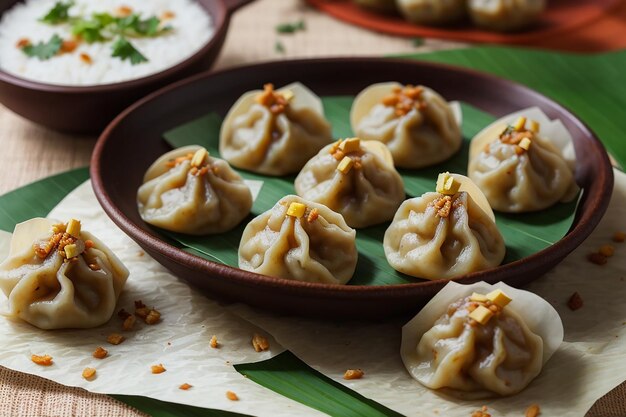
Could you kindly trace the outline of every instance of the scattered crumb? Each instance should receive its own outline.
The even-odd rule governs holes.
[[[141,301],[143,300],[135,300],[134,303],[135,309],[144,308],[147,306]]]
[[[152,365],[151,368],[151,372],[154,374],[159,374],[165,372],[166,370],[162,364],[157,364],[159,365]]]
[[[252,339],[252,347],[253,345],[255,351],[258,352],[264,351],[268,350],[270,346],[268,340],[263,336],[257,333],[255,333]]]
[[[235,393],[231,391],[227,391],[226,394],[226,396],[229,400],[234,401],[238,401],[239,399],[236,393]]]
[[[587,255],[587,257],[588,261],[597,265],[602,265],[606,264],[608,260],[606,256],[600,253],[596,252]]]
[[[138,251],[137,254],[138,257],[142,257],[146,254],[142,251]]]
[[[101,347],[97,347],[95,351],[93,352],[92,356],[97,359],[103,359],[108,356],[108,351],[105,349]]]
[[[82,377],[87,380],[91,380],[95,377],[96,373],[96,369],[95,368],[91,368],[87,367],[89,368],[85,368],[82,373]]]
[[[43,366],[49,366],[53,365],[53,359],[52,357],[48,355],[44,355],[42,356],[33,354],[31,357],[32,362],[33,362],[38,365]]]
[[[600,254],[606,257],[610,257],[613,256],[614,252],[614,248],[612,245],[608,244],[601,246],[598,252]]]
[[[536,417],[540,415],[541,413],[540,408],[537,404],[533,404],[526,409],[525,413],[525,417]]]
[[[93,60],[89,54],[83,52],[82,54],[81,52],[79,56],[81,61],[82,62],[89,65],[93,63]]]
[[[488,413],[488,407],[485,405],[479,410],[474,411],[471,415],[471,417],[491,417],[491,415],[492,414]]]
[[[570,297],[567,304],[569,308],[573,311],[577,310],[583,307],[583,300],[579,293],[578,292],[574,292]]]
[[[144,320],[146,324],[151,325],[157,324],[160,320],[161,316],[160,312],[154,309],[151,309],[148,313]]]
[[[124,309],[122,308],[123,309],[119,310],[117,314],[119,318],[124,319],[124,320],[128,317],[132,315]]]
[[[346,370],[343,377],[345,380],[349,380],[360,379],[364,376],[364,372],[360,369],[349,369],[347,370]]]
[[[180,384],[179,389],[184,390],[185,390],[185,391],[190,389],[191,387],[192,389],[192,385],[188,384],[189,383],[185,383],[181,385]]]
[[[125,339],[125,337],[117,333],[113,333],[108,336],[107,337],[107,342],[113,345],[118,345],[124,341]]]
[[[213,348],[218,348],[219,346],[219,344],[216,335],[213,335],[211,339],[210,340],[210,347]]]
[[[626,233],[619,231],[613,235],[612,240],[615,242],[621,243],[625,241],[626,241]]]
[[[129,315],[124,321],[122,326],[123,330],[127,331],[132,330],[136,321],[136,320],[135,316]]]

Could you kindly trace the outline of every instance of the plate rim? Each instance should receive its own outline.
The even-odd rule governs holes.
[[[144,97],[126,109],[107,126],[98,139],[92,154],[90,172],[93,188],[99,202],[106,213],[122,231],[142,246],[146,246],[176,263],[211,276],[231,281],[235,284],[254,287],[261,286],[289,293],[299,293],[305,292],[307,296],[340,299],[357,297],[367,299],[385,298],[396,295],[404,296],[410,293],[423,296],[424,290],[433,291],[441,288],[451,280],[464,284],[480,281],[495,282],[504,280],[511,269],[520,273],[530,272],[541,264],[540,259],[547,256],[560,261],[582,243],[598,224],[608,207],[613,189],[613,171],[605,148],[592,130],[570,110],[556,101],[522,84],[483,72],[453,65],[398,58],[350,57],[334,57],[330,58],[311,58],[267,61],[248,65],[243,65],[217,71],[207,71],[173,83]],[[369,62],[384,62],[390,65],[395,64],[426,67],[434,71],[447,71],[485,79],[492,83],[503,85],[509,90],[523,90],[527,94],[548,102],[560,111],[570,115],[572,120],[599,154],[602,165],[598,170],[599,184],[590,190],[583,188],[590,206],[581,217],[581,205],[578,206],[574,222],[565,236],[555,243],[534,254],[506,264],[454,278],[403,284],[377,285],[346,285],[314,283],[274,278],[211,261],[184,251],[146,232],[131,220],[116,205],[106,190],[107,186],[100,176],[102,154],[109,138],[120,124],[137,110],[171,92],[204,79],[224,74],[283,65],[305,65],[312,62],[323,65],[330,64],[348,63],[365,65]]]

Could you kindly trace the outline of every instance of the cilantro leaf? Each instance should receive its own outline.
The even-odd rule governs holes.
[[[112,48],[113,49],[112,56],[117,57],[124,61],[124,60],[129,59],[132,65],[135,65],[143,62],[147,62],[148,60],[145,56],[140,53],[129,41],[122,37],[120,37],[113,43]]]
[[[299,31],[304,31],[306,28],[304,20],[300,20],[300,21],[293,23],[286,23],[280,24],[276,26],[276,30],[278,33],[289,34]]]
[[[46,23],[53,24],[57,24],[69,21],[69,9],[75,4],[71,1],[66,3],[61,2],[57,2],[53,8],[44,16],[40,20]]]
[[[105,40],[105,38],[101,32],[106,25],[103,25],[99,20],[93,19],[95,20],[80,20],[76,21],[72,27],[72,34],[82,39],[88,43],[100,42]]]
[[[160,19],[154,16],[144,20],[137,14],[133,14],[126,17],[116,19],[116,23],[118,31],[124,34],[137,36],[152,37],[172,29],[169,26],[159,29]]]
[[[48,42],[40,42],[35,45],[30,44],[23,47],[22,50],[27,56],[31,57],[35,57],[42,61],[50,59],[60,51],[63,42],[62,38],[55,33]]]

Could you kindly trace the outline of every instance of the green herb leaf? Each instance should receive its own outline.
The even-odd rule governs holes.
[[[144,20],[137,14],[133,14],[126,17],[116,19],[117,30],[122,34],[131,36],[154,37],[170,30],[171,30],[171,27],[167,26],[159,30],[160,19],[154,16]]]
[[[283,43],[277,40],[275,44],[275,52],[282,54],[286,53],[285,52],[285,49]]]
[[[304,20],[300,20],[300,21],[293,23],[286,23],[280,24],[276,26],[276,31],[279,33],[284,33],[282,34],[290,33],[294,33],[298,31],[304,31],[306,28]]]
[[[82,39],[88,43],[101,42],[107,39],[105,37],[102,33],[104,26],[100,21],[95,19],[90,21],[84,20],[79,20],[75,22],[72,28],[72,34]]]
[[[131,64],[135,65],[149,60],[137,50],[129,41],[124,38],[119,38],[113,43],[112,48],[113,49],[112,56],[114,57],[118,57],[122,60],[130,60]]]
[[[30,44],[23,47],[22,50],[27,56],[31,57],[35,57],[42,61],[47,60],[51,58],[58,53],[61,48],[63,42],[62,38],[55,33],[48,42],[40,42],[35,45]]]
[[[71,1],[66,3],[61,2],[57,2],[53,8],[44,16],[40,20],[43,22],[51,24],[57,24],[67,22],[69,19],[69,9],[75,4]]]

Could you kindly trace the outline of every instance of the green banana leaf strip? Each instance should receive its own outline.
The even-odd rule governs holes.
[[[577,201],[564,204],[558,204],[549,209],[540,212],[514,215],[496,213],[497,224],[504,237],[507,248],[505,264],[533,254],[551,245],[563,237],[572,225]],[[263,187],[253,206],[251,215],[232,231],[216,236],[192,236],[163,231],[162,233],[206,259],[235,267],[238,266],[238,248],[241,235],[247,223],[256,216],[269,209],[283,196],[296,193],[293,186],[295,176],[268,177],[241,170],[237,171],[246,179],[264,181]],[[354,277],[348,285],[385,285],[411,283],[420,280],[395,271],[387,262],[382,245],[383,236],[388,226],[385,224],[357,230],[357,247],[359,251],[359,259]],[[434,189],[436,178],[440,172],[447,171],[466,174],[470,138],[496,118],[466,103],[462,103],[463,113],[463,135],[465,139],[461,150],[451,159],[434,167],[418,170],[400,170],[404,180],[408,197],[416,197]],[[205,146],[212,155],[219,156],[219,132],[222,118],[218,115],[211,113],[165,133],[164,138],[173,148],[195,144]],[[349,115],[353,96],[323,97],[325,113],[332,125],[334,138],[353,136],[349,123]]]

